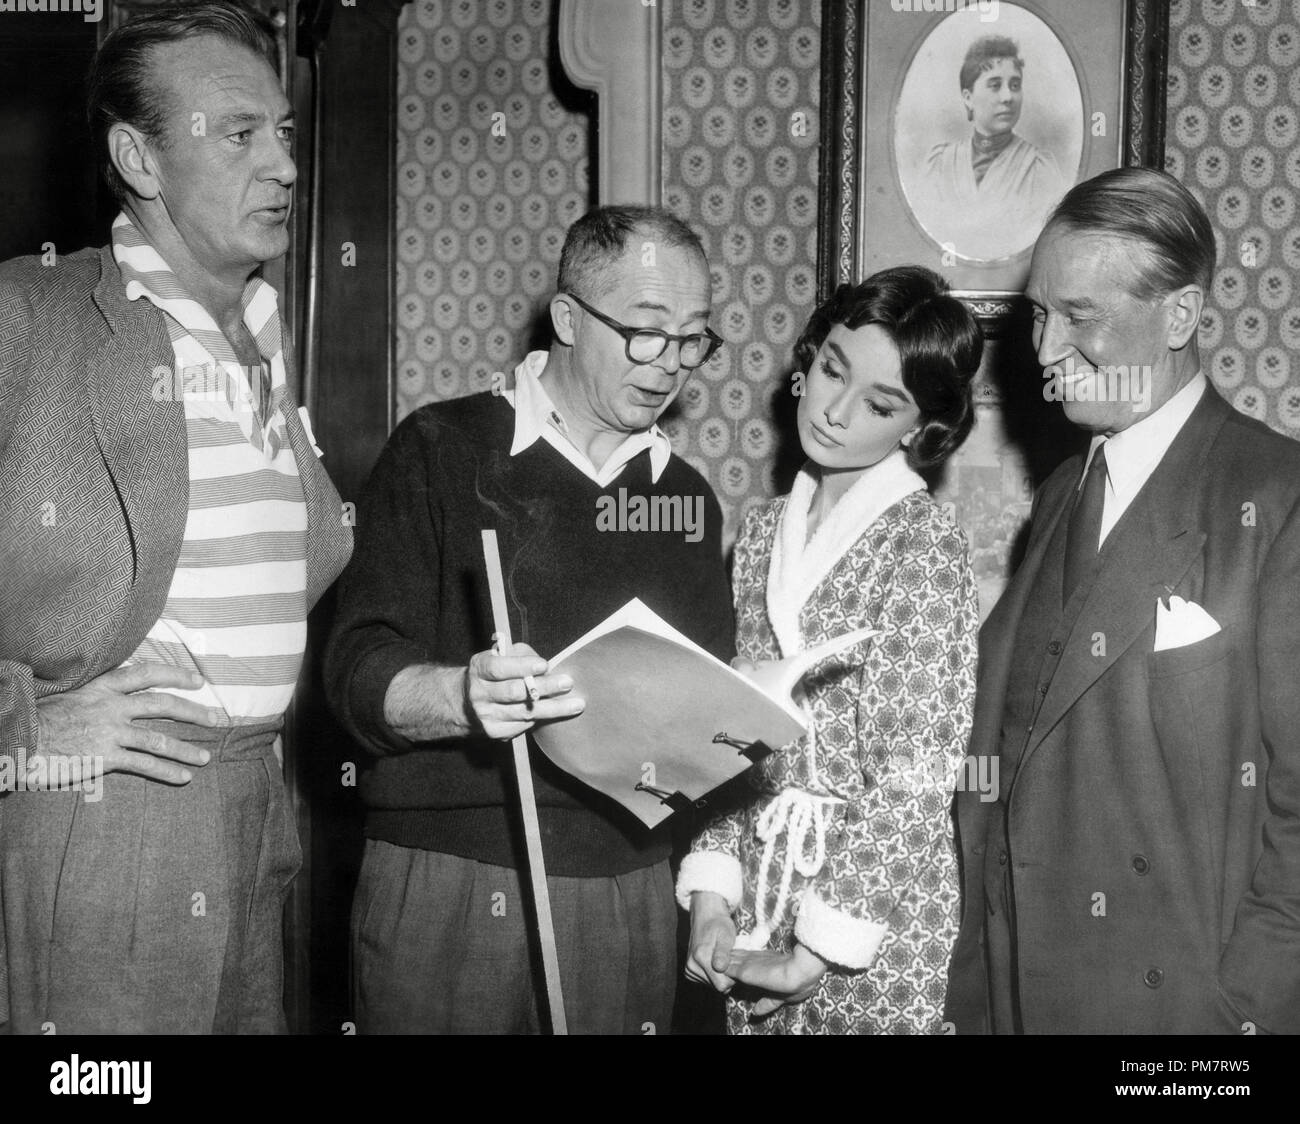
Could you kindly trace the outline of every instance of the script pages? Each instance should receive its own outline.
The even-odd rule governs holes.
[[[586,710],[575,719],[539,725],[532,732],[538,745],[556,765],[621,803],[650,828],[668,818],[683,797],[693,803],[749,767],[755,757],[800,738],[806,731],[806,720],[789,693],[809,664],[875,634],[867,630],[849,634],[798,659],[770,666],[762,687],[705,651],[635,598],[550,660],[550,671],[562,670],[574,680],[574,693],[586,699]]]

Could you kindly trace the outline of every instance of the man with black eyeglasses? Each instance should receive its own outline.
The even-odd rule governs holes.
[[[340,585],[339,613],[326,656],[326,680],[333,707],[372,762],[361,783],[368,841],[352,914],[353,1016],[362,1033],[528,1033],[543,1029],[530,939],[531,919],[507,741],[538,723],[570,719],[584,708],[565,675],[546,675],[546,661],[634,597],[724,661],[733,655],[733,620],[721,549],[721,510],[706,481],[677,455],[656,423],[691,375],[723,342],[709,329],[710,277],[703,249],[690,227],[658,208],[615,206],[593,210],[570,228],[561,255],[557,293],[550,303],[554,342],[516,367],[514,387],[427,406],[413,412],[394,432],[358,505],[357,552]],[[676,984],[676,926],[666,831],[648,832],[612,801],[560,771],[534,749],[532,761],[568,1027],[576,1033],[661,1033],[669,1030]],[[601,499],[621,492],[646,498],[668,497],[704,511],[703,535],[610,528],[597,520]],[[497,531],[507,588],[514,649],[495,654],[480,531]]]

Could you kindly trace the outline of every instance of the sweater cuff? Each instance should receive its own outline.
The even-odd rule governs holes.
[[[409,752],[415,744],[393,730],[385,720],[385,705],[388,688],[395,676],[408,667],[431,662],[420,647],[404,642],[392,642],[378,647],[361,657],[356,663],[346,690],[349,716],[364,745],[379,754]]]
[[[886,924],[855,918],[843,911],[827,904],[816,894],[814,886],[809,886],[802,896],[795,926],[795,939],[827,962],[847,969],[858,970],[868,967],[874,959],[888,929]]]
[[[699,851],[688,854],[681,863],[676,885],[676,899],[682,909],[689,912],[691,904],[691,893],[698,891],[716,892],[723,897],[729,910],[734,911],[740,903],[743,892],[742,868],[738,859],[724,852],[710,851]]]

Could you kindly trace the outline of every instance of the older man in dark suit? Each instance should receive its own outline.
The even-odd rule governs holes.
[[[261,21],[233,3],[202,3],[158,9],[113,33],[100,50],[89,85],[91,121],[121,210],[109,245],[52,262],[19,258],[0,267],[0,782],[0,1020],[12,1032],[261,1032],[283,1030],[281,927],[283,896],[302,859],[274,746],[303,656],[307,612],[348,560],[351,534],[288,387],[289,349],[274,290],[256,275],[262,263],[285,253],[294,164],[290,153],[291,115],[274,70],[275,42]]]
[[[1001,798],[983,804],[975,793],[958,795],[965,898],[962,930],[952,963],[948,1016],[958,1032],[1260,1033],[1300,1031],[1300,516],[1300,446],[1236,412],[1221,400],[1201,370],[1196,334],[1214,263],[1214,236],[1202,207],[1175,179],[1150,169],[1121,169],[1080,184],[1063,199],[1036,245],[1027,292],[1034,309],[1033,341],[1068,417],[1093,435],[1087,456],[1070,458],[1047,480],[1035,505],[1025,561],[984,627],[972,754],[998,758]]]

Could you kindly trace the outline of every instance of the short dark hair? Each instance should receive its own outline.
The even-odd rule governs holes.
[[[978,323],[965,304],[950,294],[946,280],[922,266],[906,265],[881,270],[856,285],[841,284],[827,301],[816,309],[794,347],[799,369],[808,372],[821,345],[837,323],[851,330],[873,324],[883,329],[900,352],[902,383],[919,408],[922,429],[907,447],[908,463],[915,469],[936,468],[959,448],[975,423],[971,384],[983,354],[983,335]]]
[[[1188,189],[1170,174],[1147,167],[1125,167],[1104,172],[1071,188],[1048,218],[1045,231],[1057,225],[1073,231],[1109,234],[1136,241],[1145,251],[1139,264],[1139,282],[1133,296],[1146,301],[1196,283],[1207,293],[1212,285],[1216,251],[1215,234],[1205,210]]]
[[[965,56],[959,74],[959,89],[963,92],[974,87],[980,75],[993,67],[998,60],[1009,59],[1013,61],[1019,71],[1023,72],[1024,66],[1017,43],[1009,37],[990,35],[977,39],[972,43]]]
[[[666,245],[694,251],[707,268],[707,256],[698,235],[683,221],[664,208],[640,205],[609,205],[594,209],[573,223],[568,231],[561,251],[557,282],[558,291],[570,292],[589,300],[598,297],[603,273],[623,256],[634,234],[646,235]]]
[[[115,29],[104,41],[93,60],[88,78],[86,108],[88,124],[105,180],[117,201],[124,204],[129,198],[129,189],[108,157],[107,137],[109,129],[118,122],[133,125],[156,143],[164,143],[167,106],[152,73],[154,48],[201,35],[216,35],[242,47],[265,59],[278,74],[279,62],[273,26],[263,15],[234,0],[206,0],[198,3],[173,3],[149,10]]]

